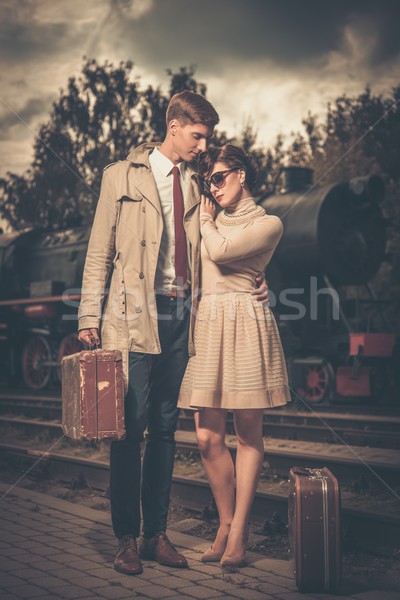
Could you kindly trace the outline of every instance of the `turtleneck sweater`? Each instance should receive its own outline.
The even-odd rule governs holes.
[[[256,287],[255,278],[257,274],[264,270],[271,258],[283,232],[282,223],[278,216],[266,214],[264,209],[256,204],[255,199],[250,197],[240,201],[233,211],[229,212],[225,210],[220,211],[215,220],[212,216],[205,213],[200,215],[200,223],[202,239],[201,248],[201,283],[202,295],[227,293],[232,292],[252,292]]]
[[[278,329],[272,311],[249,293],[256,288],[255,277],[269,262],[282,234],[282,222],[277,216],[269,215],[249,197],[238,204],[232,212],[221,211],[215,219],[209,214],[200,215],[202,239],[201,258],[202,291],[197,314],[194,334],[196,354],[190,358],[181,388],[178,405],[184,408],[218,408],[229,409],[266,408],[287,403],[290,399],[286,366]]]
[[[221,211],[226,215],[233,216],[237,216],[250,211],[254,210],[257,206],[256,202],[252,196],[241,199],[235,207],[229,207]]]

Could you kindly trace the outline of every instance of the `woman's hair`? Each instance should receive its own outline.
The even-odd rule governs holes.
[[[257,179],[257,167],[253,158],[245,153],[241,148],[231,144],[227,144],[221,147],[211,147],[201,156],[201,165],[200,169],[203,176],[207,178],[210,176],[214,166],[218,162],[222,162],[228,169],[241,169],[245,171],[245,183],[251,192],[256,185]]]
[[[166,112],[166,119],[167,125],[171,120],[176,119],[183,125],[192,124],[202,124],[213,129],[219,121],[219,115],[209,101],[201,95],[191,91],[186,90],[174,95],[171,99]]]

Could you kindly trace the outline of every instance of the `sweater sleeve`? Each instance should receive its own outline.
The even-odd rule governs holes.
[[[281,219],[274,215],[265,215],[250,223],[231,239],[227,238],[220,234],[211,215],[205,214],[200,215],[201,232],[205,246],[210,257],[213,262],[220,264],[228,263],[232,261],[246,257],[250,257],[269,250],[273,251],[279,242],[283,232],[283,227]]]

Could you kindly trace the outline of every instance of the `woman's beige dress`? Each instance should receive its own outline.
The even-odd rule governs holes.
[[[197,315],[194,338],[196,355],[190,358],[180,391],[178,406],[182,408],[219,408],[228,409],[267,408],[286,404],[290,398],[286,365],[276,321],[269,307],[256,300],[250,293],[256,288],[255,278],[268,264],[281,237],[283,229],[281,220],[276,216],[266,214],[263,208],[257,206],[252,197],[241,202],[239,211],[229,214],[221,211],[215,220],[209,215],[203,214],[200,218],[202,239],[201,250],[201,298]]]

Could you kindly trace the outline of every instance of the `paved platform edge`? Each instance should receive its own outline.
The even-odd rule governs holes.
[[[0,482],[0,499],[4,496],[17,496],[21,498],[44,506],[98,523],[104,525],[111,527],[111,519],[109,513],[99,510],[90,508],[85,506],[32,490],[15,486]],[[175,531],[172,525],[167,529],[173,543],[183,548],[199,552],[203,552],[208,548],[210,544],[209,540]],[[246,552],[250,562],[267,558],[263,555],[252,552]],[[272,565],[275,563],[288,563],[284,560],[268,558]]]
[[[249,564],[238,575],[238,583],[232,596],[225,589],[230,583],[222,581],[223,591],[218,588],[215,592],[211,592],[210,587],[205,590],[209,598],[219,595],[217,600],[227,598],[238,600],[238,588],[240,588],[240,598],[248,600],[258,600],[262,598],[274,600],[301,600],[305,598],[314,598],[324,600],[333,600],[338,595],[322,594],[303,594],[296,591],[291,576],[288,561],[270,558],[253,552],[248,552]],[[13,497],[99,524],[111,528],[111,522],[109,513],[90,508],[38,492],[0,482],[0,498]],[[356,582],[344,581],[343,589],[338,594],[344,600],[397,600],[399,592],[377,590]],[[209,546],[210,542],[198,537],[175,531],[172,526],[168,533],[173,543],[196,554],[200,554]],[[192,586],[189,580],[182,590],[183,596],[178,593],[170,600],[201,598],[206,596],[199,595],[202,581],[193,582]],[[250,579],[254,577],[258,578],[262,586],[265,579],[269,582],[265,586],[278,582],[277,588],[262,592],[254,588],[243,587],[245,578]],[[217,566],[201,565],[202,577],[215,579]],[[160,585],[154,584],[150,591],[145,592],[146,598],[160,598]],[[174,593],[170,586],[164,590],[163,595],[171,597]],[[165,568],[156,567],[154,568],[162,571],[161,576],[166,577]],[[194,572],[198,580],[200,570],[198,566]],[[140,586],[149,586],[150,582],[143,581]],[[193,560],[198,561],[200,557],[191,555]],[[84,595],[90,593],[84,589]],[[285,581],[285,589],[281,587]],[[125,583],[127,577],[123,575]],[[286,583],[291,583],[289,588]]]

